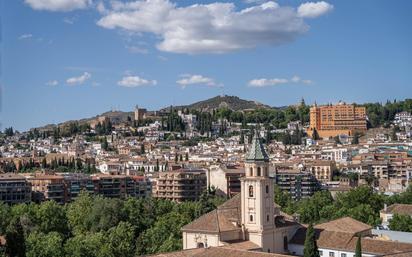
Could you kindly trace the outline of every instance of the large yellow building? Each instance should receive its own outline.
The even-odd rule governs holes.
[[[365,107],[358,107],[352,104],[348,104],[340,102],[339,104],[335,105],[318,106],[316,105],[310,108],[310,125],[307,131],[308,135],[312,136],[315,129],[321,138],[325,138],[332,137],[343,134],[351,136],[357,131],[362,132],[367,131],[366,112]]]

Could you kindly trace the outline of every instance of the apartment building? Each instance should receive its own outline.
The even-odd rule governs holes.
[[[25,177],[17,174],[11,173],[0,174],[0,202],[3,202],[9,204],[26,203],[31,201],[31,188],[30,183],[26,181]]]
[[[319,136],[323,138],[335,137],[342,134],[351,136],[357,131],[363,132],[367,130],[366,112],[366,108],[340,102],[340,103],[336,105],[314,106],[310,108],[310,125],[307,131],[308,135],[312,136],[314,131],[316,130]]]
[[[152,190],[152,184],[149,179],[143,176],[131,176],[132,178],[135,182],[136,183],[135,188],[136,190],[135,197],[147,197],[151,196]]]
[[[92,177],[95,192],[105,197],[114,198],[119,198],[134,197],[139,196],[141,191],[140,188],[140,184],[135,182],[135,181],[132,177],[124,175],[95,174]]]
[[[85,191],[91,194],[95,193],[94,189],[94,185],[92,180],[91,177],[85,174],[75,173],[64,173],[60,175],[63,176],[64,180],[65,192],[65,202],[69,202],[74,200],[79,194],[81,191]]]
[[[39,202],[47,200],[53,200],[61,204],[65,203],[66,199],[65,197],[66,195],[65,190],[64,177],[59,175],[35,174],[34,176],[30,176],[27,178],[31,185],[32,193],[32,201]]]
[[[331,161],[323,160],[317,160],[307,164],[308,170],[310,170],[312,173],[316,178],[318,180],[322,182],[328,182],[332,180],[333,176],[333,172],[335,168],[335,162]]]
[[[317,191],[321,190],[320,184],[315,177],[311,172],[302,171],[298,170],[276,170],[275,175],[275,184],[280,187],[281,190],[289,193],[294,200],[299,200],[303,198],[307,198],[313,195]]]
[[[237,194],[241,192],[241,185],[240,178],[245,175],[245,171],[243,167],[233,166],[220,165],[216,165],[211,167],[208,171],[207,178],[208,186],[216,188],[217,193],[224,196],[228,196],[230,198]]]
[[[158,177],[154,179],[155,183],[153,190],[153,197],[155,197],[163,199],[167,199],[178,202],[197,200],[206,188],[207,183],[206,170],[196,170],[180,169],[178,170],[170,171],[158,173]]]

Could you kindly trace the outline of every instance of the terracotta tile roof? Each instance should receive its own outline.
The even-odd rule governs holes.
[[[254,243],[250,241],[240,240],[235,240],[231,241],[227,241],[224,247],[226,248],[242,250],[261,250],[261,247]]]
[[[210,212],[203,215],[197,219],[186,225],[182,227],[181,231],[197,231],[212,232],[216,232],[216,233],[220,231],[218,224],[218,215],[217,210],[214,210]]]
[[[240,208],[241,204],[241,202],[240,193],[237,194],[233,196],[233,197],[217,207],[220,209],[227,208]]]
[[[337,232],[342,232],[354,234],[365,231],[366,230],[372,229],[372,227],[366,224],[349,217],[344,217],[328,222],[319,224],[314,227],[318,229]]]
[[[236,225],[240,219],[239,215],[240,215],[238,208],[225,208],[221,209],[217,209],[203,215],[197,219],[190,223],[182,227],[181,231],[192,231],[207,232],[216,233],[226,231],[241,230],[240,226]]]
[[[355,230],[347,228],[348,232],[343,231],[339,226],[339,231],[333,231],[337,228],[334,226],[320,226],[326,228],[319,228],[319,226],[315,226],[315,233],[317,240],[317,244],[319,248],[342,250],[351,252],[355,251],[357,239],[355,231],[367,226],[368,225],[361,223],[364,225],[362,226],[357,225]],[[412,244],[381,240],[364,237],[362,239],[362,251],[365,253],[382,255],[387,254],[403,253],[412,252]],[[298,229],[293,238],[291,239],[290,244],[304,245],[306,233],[306,228],[303,227]],[[345,222],[341,223],[345,225]],[[405,255],[408,256],[412,256],[412,255]],[[328,230],[330,228],[333,230]],[[403,257],[402,255],[398,257]]]
[[[412,204],[393,204],[389,206],[388,206],[386,210],[382,210],[383,213],[397,214],[406,215],[411,215],[412,217]]]
[[[3,173],[1,174],[0,175],[0,180],[25,180],[25,177],[21,175],[13,173]]]
[[[390,241],[380,240],[368,238],[362,238],[362,251],[366,253],[387,254],[394,254],[399,253],[412,252],[412,244],[407,243],[403,243],[396,241]],[[352,251],[355,251],[357,239],[355,236],[347,245],[347,249],[352,249]]]
[[[167,253],[158,254],[152,256],[159,257],[216,257],[223,257],[221,256],[228,257],[292,257],[287,255],[268,253],[243,250],[237,249],[233,249],[225,247],[211,247],[209,248],[199,248],[180,251]]]
[[[409,252],[398,253],[394,254],[382,255],[385,257],[411,257],[412,255],[412,251],[407,251]]]

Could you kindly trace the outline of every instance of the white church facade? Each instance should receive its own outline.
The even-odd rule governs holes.
[[[269,158],[258,136],[259,135],[255,135],[250,148],[246,155],[245,166],[245,176],[241,180],[241,193],[235,196],[220,206],[215,210],[200,217],[196,220],[182,228],[183,238],[183,249],[189,249],[203,247],[213,247],[229,245],[253,250],[274,253],[288,253],[288,243],[300,226],[300,224],[290,219],[286,219],[280,212],[279,208],[274,204],[273,187],[273,181],[269,176]]]

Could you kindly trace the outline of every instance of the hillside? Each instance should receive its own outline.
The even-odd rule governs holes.
[[[236,96],[230,96],[225,95],[221,96],[218,96],[205,100],[193,103],[188,105],[175,106],[172,108],[180,109],[184,108],[200,110],[204,111],[208,111],[222,107],[226,107],[232,110],[236,111],[248,109],[256,109],[261,108],[270,109],[271,107],[256,101],[251,101],[242,99]],[[80,125],[85,123],[89,123],[94,120],[95,120],[100,116],[105,116],[109,118],[114,124],[126,121],[128,116],[134,117],[133,111],[129,112],[117,111],[109,111],[93,117],[67,121],[57,124],[62,127],[70,123],[74,122],[78,122]],[[41,131],[44,130],[51,130],[57,125],[53,124],[48,124],[48,125],[36,128]],[[165,107],[159,111],[168,111],[170,107]]]
[[[260,103],[256,101],[251,101],[242,99],[236,96],[230,96],[224,95],[222,96],[218,96],[205,100],[193,103],[189,105],[175,106],[174,108],[180,109],[183,108],[193,109],[207,111],[223,107],[226,107],[232,110],[236,111],[248,109],[256,109],[261,108],[270,109],[271,107],[267,105]],[[163,110],[167,110],[169,107],[162,109]]]

